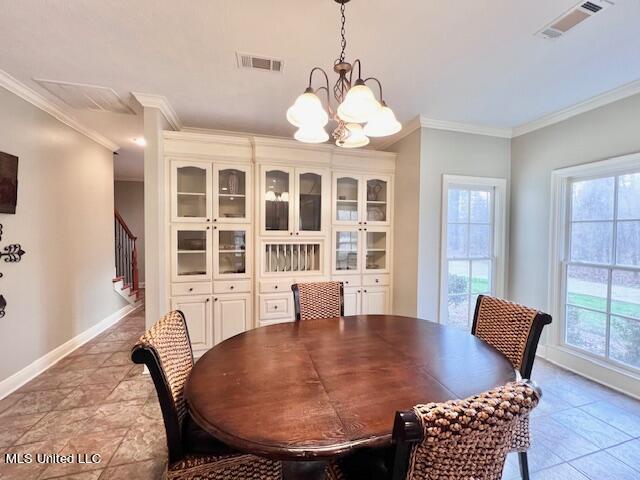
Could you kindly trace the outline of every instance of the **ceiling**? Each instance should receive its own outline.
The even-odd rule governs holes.
[[[129,102],[133,91],[166,96],[185,126],[291,136],[294,130],[285,120],[285,110],[305,88],[309,69],[316,65],[330,67],[339,52],[339,7],[331,0],[192,0],[183,3],[172,0],[103,0],[99,2],[70,2],[66,0],[0,0],[0,68],[45,96],[51,96],[32,79],[39,78],[108,86]],[[487,126],[510,127],[521,125],[640,78],[639,0],[615,0],[616,6],[594,16],[555,42],[534,37],[534,33],[578,2],[574,0],[539,0],[532,2],[505,0],[352,0],[347,6],[347,59],[362,58],[365,75],[375,75],[383,81],[386,100],[403,123],[421,113],[428,118]],[[142,116],[69,110],[70,115],[122,146],[115,170],[119,177],[141,177],[142,149],[131,141],[142,134]],[[235,51],[276,57],[284,60],[284,73],[237,69]]]

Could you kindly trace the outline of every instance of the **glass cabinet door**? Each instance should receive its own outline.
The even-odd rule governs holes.
[[[313,172],[297,172],[297,197],[298,201],[297,210],[297,234],[307,232],[314,233],[318,233],[322,231],[322,215],[323,201],[322,197],[323,191],[323,178],[322,174]]]
[[[335,229],[333,235],[333,251],[334,259],[333,274],[350,273],[355,273],[360,271],[360,233],[358,228],[346,228],[344,229]]]
[[[210,263],[211,265],[211,226],[193,227],[186,226],[172,226],[172,233],[173,268],[172,273],[173,281],[192,281],[207,280],[211,278]]]
[[[245,277],[249,275],[249,262],[247,258],[248,244],[250,234],[246,228],[236,228],[232,226],[216,226],[214,229],[214,276],[217,278],[234,278]]]
[[[214,221],[218,222],[233,223],[245,223],[250,221],[248,214],[249,210],[249,170],[245,167],[234,168],[221,166],[215,168],[215,175],[216,203],[214,213]]]
[[[390,192],[389,189],[389,179],[382,177],[367,177],[365,180],[366,185],[365,198],[366,203],[365,220],[366,224],[372,224],[389,225],[389,208],[388,204]]]
[[[373,230],[370,228],[365,228],[363,231],[365,238],[365,262],[364,269],[365,273],[384,272],[388,271],[388,234],[386,230]]]
[[[334,177],[334,215],[333,222],[337,223],[357,225],[360,220],[359,203],[359,197],[360,181],[359,177],[342,175],[339,174]]]
[[[210,185],[211,171],[211,166],[206,164],[191,163],[185,162],[172,162],[172,213],[173,221],[192,222],[203,222],[207,221],[211,218],[210,203],[210,195],[211,189]]]
[[[293,200],[290,196],[292,184],[291,173],[291,169],[284,168],[280,169],[268,169],[264,171],[263,186],[263,207],[264,233],[275,233],[292,232],[290,206]]]

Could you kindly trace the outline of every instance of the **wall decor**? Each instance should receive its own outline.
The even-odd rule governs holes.
[[[22,248],[20,244],[11,244],[6,246],[0,250],[0,259],[2,259],[7,263],[16,263],[21,261],[22,257],[26,252]],[[5,309],[7,304],[6,300],[3,295],[0,294],[0,318],[5,317]],[[3,226],[4,225],[0,224],[0,241],[2,240],[3,232]],[[3,273],[0,271],[0,278],[3,278]]]
[[[0,151],[0,213],[11,214],[15,214],[16,210],[17,202],[18,172],[18,157]]]

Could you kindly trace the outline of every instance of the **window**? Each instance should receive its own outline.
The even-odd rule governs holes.
[[[564,322],[563,343],[594,356],[640,370],[640,169],[630,171],[588,178],[576,177],[568,179],[563,278],[564,282],[563,305]]]
[[[501,295],[503,290],[504,264],[504,225],[505,179],[496,179],[450,176],[445,174],[443,184],[442,250],[441,301],[440,315],[442,323],[468,330],[471,324],[477,298],[481,294]]]

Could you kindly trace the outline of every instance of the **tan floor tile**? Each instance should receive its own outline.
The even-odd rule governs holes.
[[[103,364],[103,366],[110,366],[129,365],[129,366],[133,365],[131,358],[131,352],[127,350],[128,351],[120,351],[112,353]]]
[[[113,391],[106,400],[106,402],[116,402],[140,399],[146,400],[151,392],[154,391],[154,387],[150,380],[151,379],[138,379],[134,380],[126,380],[121,382]]]
[[[22,444],[35,442],[53,438],[68,437],[82,431],[87,421],[95,415],[96,411],[96,407],[88,407],[70,410],[49,412],[32,428],[17,441],[16,444]]]
[[[64,358],[52,367],[51,370],[77,370],[94,369],[101,366],[111,355],[110,353],[100,353],[96,354],[87,354]]]
[[[111,459],[121,442],[126,432],[126,429],[119,429],[106,432],[92,433],[83,433],[73,437],[69,441],[60,452],[63,455],[73,455],[76,459],[79,455],[89,459],[91,455],[96,454],[100,456],[98,463],[84,463],[76,462],[64,464],[52,464],[47,467],[40,478],[43,479],[65,475],[73,474],[84,471],[101,469],[108,465]]]
[[[87,472],[83,472],[69,475],[65,475],[61,477],[56,477],[56,480],[98,480],[105,469],[101,469],[99,470],[94,470]]]
[[[90,374],[84,383],[88,385],[89,384],[106,383],[110,384],[114,383],[116,384],[123,380],[126,375],[130,370],[130,366],[116,366],[112,367],[101,367]]]
[[[134,378],[140,376],[144,374],[144,367],[143,365],[135,364],[127,374],[127,378]]]
[[[120,351],[131,351],[131,345],[127,342],[91,342],[81,347],[72,354],[72,355],[76,356],[77,355],[98,354],[103,353],[112,353]]]
[[[72,390],[70,394],[60,403],[57,405],[56,410],[66,410],[74,408],[93,406],[97,406],[103,404],[105,400],[114,389],[114,384],[99,384],[83,385]]]
[[[165,458],[167,454],[167,447],[164,427],[160,424],[151,424],[136,426],[132,428],[128,431],[114,456],[111,461],[110,466],[136,462],[154,458]]]
[[[43,413],[39,414],[14,416],[3,418],[0,422],[0,447],[6,447],[14,444],[17,440],[42,419],[46,414]],[[26,444],[31,442],[22,442]]]
[[[8,447],[0,456],[0,479],[5,480],[24,480],[35,479],[46,469],[46,464],[38,463],[37,454],[49,454],[58,453],[66,443],[68,439],[60,439],[56,440],[50,440],[17,446],[18,447]],[[31,463],[6,463],[5,454],[19,454],[26,461],[25,455],[31,455]]]
[[[91,421],[88,427],[91,431],[107,431],[120,428],[130,428],[134,423],[141,413],[142,408],[144,404],[144,400],[133,400],[131,401],[105,404],[99,407]]]
[[[12,407],[0,413],[0,417],[15,415],[25,415],[37,413],[45,413],[54,410],[57,405],[66,397],[71,393],[72,389],[55,389],[57,390],[40,391],[27,393],[22,396],[19,402]]]
[[[166,465],[165,459],[154,459],[147,461],[107,468],[100,478],[100,480],[161,480],[164,476]]]
[[[27,394],[25,393],[15,392],[0,400],[0,414],[6,410],[16,404],[22,398]]]

